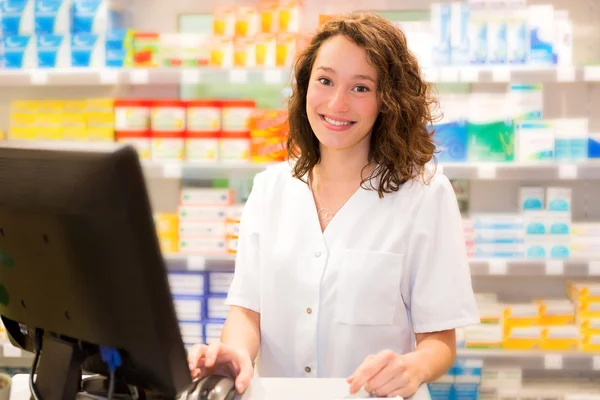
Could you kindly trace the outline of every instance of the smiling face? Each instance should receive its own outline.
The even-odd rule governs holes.
[[[369,63],[366,51],[342,35],[337,35],[323,43],[320,48],[313,66],[307,91],[306,108],[308,119],[313,131],[320,143],[321,148],[340,150],[363,148],[368,154],[371,131],[379,113],[380,107],[377,95],[378,74],[376,68]]]

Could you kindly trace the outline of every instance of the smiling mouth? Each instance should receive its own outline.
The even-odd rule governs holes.
[[[320,114],[320,118],[330,124],[336,126],[348,126],[352,125],[356,123],[355,121],[341,121],[333,119],[327,116],[323,115]]]

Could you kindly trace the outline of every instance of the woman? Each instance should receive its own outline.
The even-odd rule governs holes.
[[[196,346],[190,355],[190,367],[195,377],[210,373],[226,373],[236,378],[236,389],[243,393],[254,374],[253,363],[259,352],[257,375],[275,377],[347,377],[351,394],[363,389],[379,396],[412,396],[422,384],[442,376],[455,360],[455,328],[479,322],[471,284],[459,210],[451,185],[445,176],[431,173],[426,165],[432,160],[435,147],[427,128],[433,121],[431,110],[435,102],[401,31],[383,18],[372,15],[351,15],[326,23],[296,62],[296,82],[289,108],[290,135],[288,145],[291,163],[283,163],[257,175],[241,223],[235,275],[228,297],[230,308],[220,343]]]

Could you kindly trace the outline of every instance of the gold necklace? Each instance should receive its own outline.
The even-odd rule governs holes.
[[[331,220],[339,211],[349,200],[353,196],[354,192],[337,208],[336,212],[330,212],[324,207],[319,208],[317,212],[318,218],[321,220]],[[318,195],[318,189],[320,178],[317,166],[314,168],[318,178],[316,183],[316,187],[312,190],[315,197],[317,198],[317,203],[321,203],[320,199]]]

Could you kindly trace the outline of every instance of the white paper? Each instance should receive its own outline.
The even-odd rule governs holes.
[[[574,82],[576,77],[576,69],[572,67],[559,67],[556,71],[557,76],[556,77],[557,81],[560,82]]]
[[[239,84],[247,83],[248,81],[248,75],[247,70],[243,69],[232,69],[231,71],[230,69],[229,77],[230,83]]]
[[[550,260],[546,262],[546,275],[564,275],[564,264],[562,261]]]
[[[560,164],[559,167],[559,178],[562,179],[577,179],[578,174],[578,170],[577,165],[571,164]]]
[[[130,79],[132,84],[148,84],[149,82],[149,71],[144,69],[135,69],[130,72]]]
[[[100,71],[100,83],[103,84],[114,84],[118,83],[118,78],[119,74],[118,70],[108,69]]]
[[[489,274],[492,275],[506,275],[507,273],[507,265],[506,261],[500,260],[494,260],[489,262]]]
[[[188,85],[192,85],[199,84],[201,81],[201,74],[200,70],[196,69],[184,69],[181,73],[181,84]]]
[[[545,355],[544,360],[544,367],[545,369],[554,370],[561,370],[563,367],[563,359],[561,355],[547,354],[549,355]]]
[[[32,85],[46,85],[48,82],[48,73],[45,71],[32,71],[30,76]]]
[[[495,179],[496,177],[496,169],[495,165],[481,165],[477,167],[478,174],[478,178],[481,179]]]

